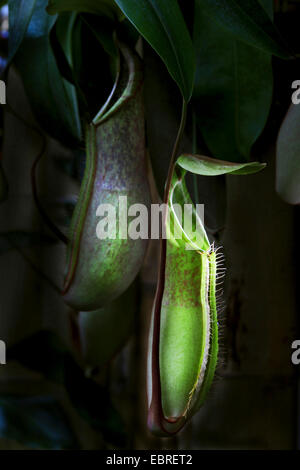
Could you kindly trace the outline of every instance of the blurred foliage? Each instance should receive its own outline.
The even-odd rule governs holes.
[[[270,18],[270,12],[273,2],[265,2],[262,0],[244,0],[241,3],[236,0],[195,0],[197,6],[209,17],[209,21],[216,22],[219,26],[232,34],[232,35],[248,44],[258,48],[266,52],[286,59],[290,57],[290,53],[289,48]]]
[[[17,2],[18,8],[11,6],[12,26],[10,55],[22,45],[17,63],[33,108],[43,129],[66,144],[75,145],[83,138],[80,123],[91,120],[106,100],[112,87],[116,71],[116,50],[113,37],[115,31],[125,42],[131,42],[132,31],[139,32],[156,51],[163,61],[179,87],[186,101],[192,96],[196,58],[196,81],[192,101],[197,123],[197,133],[201,132],[208,149],[213,156],[231,161],[249,160],[252,146],[263,130],[269,114],[272,97],[272,79],[271,54],[286,58],[290,56],[289,48],[272,21],[272,0],[248,0],[240,4],[234,0],[217,2],[213,0],[195,0],[192,5],[174,2],[171,10],[164,0],[145,0],[137,2],[119,0],[115,3],[104,0],[76,0],[52,1],[38,0],[35,2]],[[49,71],[50,80],[44,80],[45,66]],[[31,41],[39,35],[39,46]],[[169,155],[164,155],[164,159],[169,160]],[[40,34],[31,34],[34,30]]]
[[[197,54],[197,67],[195,87],[193,102],[196,115],[198,128],[201,132],[210,151],[217,158],[235,162],[249,160],[252,146],[261,133],[266,123],[271,108],[273,83],[271,55],[241,41],[209,17],[201,7],[201,2],[196,2],[194,29],[194,41]],[[262,0],[271,18],[272,16],[272,0]]]
[[[78,413],[97,431],[101,432],[105,440],[110,443],[120,447],[125,446],[125,431],[123,422],[119,414],[112,404],[109,392],[106,387],[101,386],[91,379],[85,376],[85,373],[76,362],[71,354],[63,344],[56,334],[50,331],[45,330],[37,333],[23,340],[10,348],[7,353],[8,360],[16,360],[24,366],[41,374],[48,380],[60,384],[64,386],[71,402]]]
[[[165,0],[116,0],[116,2],[125,14],[141,34],[156,51],[163,60],[173,78],[178,85],[185,100],[188,102],[192,94],[194,80],[195,64],[195,59],[192,41],[177,2],[172,2],[172,9]]]
[[[23,40],[25,36],[34,11],[37,0],[18,0],[20,1],[8,0],[9,10],[9,60],[11,61],[14,57]]]
[[[62,77],[59,71],[50,40],[50,34],[56,20],[56,17],[51,16],[46,13],[45,8],[47,3],[43,0],[37,0],[37,4],[28,27],[25,38],[20,47],[14,61],[22,77],[25,89],[28,96],[34,113],[41,127],[54,137],[65,143],[73,146],[81,140],[81,126],[77,101],[73,86]]]
[[[0,437],[14,440],[31,449],[45,449],[52,450],[78,449],[78,443],[59,403],[50,396],[44,396],[20,397],[2,394],[0,400]]]
[[[95,15],[103,15],[111,19],[115,19],[117,18],[122,19],[122,14],[113,0],[50,0],[47,9],[49,14],[54,14],[63,12],[68,11],[74,11],[91,13]]]

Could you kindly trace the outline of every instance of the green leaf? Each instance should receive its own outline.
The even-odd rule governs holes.
[[[57,38],[66,58],[70,67],[70,72],[77,88],[76,90],[75,86],[70,86],[67,82],[66,85],[69,89],[69,93],[71,98],[74,105],[75,116],[77,120],[77,123],[79,130],[81,127],[79,116],[79,100],[78,96],[80,92],[78,85],[74,76],[73,67],[74,64],[73,61],[74,52],[73,47],[73,35],[77,18],[77,13],[72,13],[68,14],[63,14],[59,15],[56,25],[56,32]]]
[[[55,14],[67,11],[73,11],[91,13],[91,14],[107,16],[113,19],[122,17],[120,10],[112,0],[49,0],[47,10],[49,14]]]
[[[292,104],[289,109],[280,129],[277,141],[276,158],[276,188],[278,193],[282,198],[282,199],[291,204],[300,204],[300,141],[299,137],[300,121],[300,105]]]
[[[236,0],[196,0],[196,6],[209,16],[209,19],[215,22],[220,26],[241,40],[261,50],[278,56],[282,58],[289,58],[290,56],[285,43],[279,32],[273,24],[267,9],[263,6],[259,0],[243,0],[243,2]]]
[[[195,65],[195,59],[193,45],[189,33],[178,4],[176,0],[172,0],[171,4],[163,0],[116,0],[116,2],[127,17],[133,24],[140,33],[150,44],[160,56],[167,67],[169,72],[179,87],[185,100],[188,101],[191,97],[194,83]]]
[[[68,61],[71,67],[73,64],[73,60],[72,39],[72,35],[75,22],[77,18],[77,13],[72,13],[70,14],[61,14],[58,18],[56,24],[56,34]]]
[[[197,54],[197,68],[193,101],[197,118],[197,125],[202,134],[206,144],[212,154],[216,157],[231,161],[244,161],[249,159],[252,146],[261,133],[266,123],[269,113],[272,100],[273,85],[271,56],[238,40],[226,30],[221,28],[204,13],[197,2],[195,14],[194,33],[194,41]],[[272,12],[272,0],[264,0],[263,4]]]
[[[35,41],[28,41],[23,45],[17,60],[17,67],[21,74],[26,92],[29,98],[32,109],[41,127],[53,137],[59,139],[62,143],[73,145],[81,139],[81,133],[79,117],[77,113],[77,104],[74,100],[73,86],[63,79],[58,69],[48,36]]]
[[[72,146],[77,145],[81,138],[81,125],[78,111],[78,107],[73,85],[63,79],[59,71],[55,57],[51,46],[50,37],[50,33],[57,18],[47,14],[45,10],[47,0],[37,0],[37,4],[27,31],[26,37],[18,53],[15,58],[16,65],[21,75],[24,84],[25,90],[29,98],[32,109],[41,127],[53,137],[58,139],[65,144],[68,144]]]
[[[52,28],[56,21],[57,16],[52,17],[47,14],[45,9],[46,7],[46,0],[36,0],[36,3],[32,17],[27,30],[25,39],[28,38],[33,38],[37,39],[46,35],[49,34]]]
[[[198,214],[186,186],[185,179],[186,172],[204,176],[215,176],[227,174],[238,175],[246,175],[258,172],[267,165],[256,162],[234,164],[230,162],[214,159],[205,156],[184,154],[177,159],[168,198],[168,202],[170,210],[170,220],[167,226],[167,232],[174,246],[196,250],[206,251],[210,248],[210,243],[204,227],[204,223],[201,218],[201,214]],[[192,213],[192,224],[185,223],[186,217],[191,216]],[[185,212],[189,207],[189,212]],[[179,207],[181,208],[178,213]]]
[[[12,60],[19,48],[24,38],[34,10],[36,2],[36,0],[8,0],[9,12],[9,31],[8,50],[9,48],[8,57],[8,61]]]
[[[184,154],[177,159],[177,164],[183,169],[192,173],[200,175],[209,176],[213,176],[226,174],[241,175],[246,175],[258,172],[265,168],[266,164],[257,162],[241,163],[234,163],[198,155],[192,155]]]
[[[8,439],[12,439],[32,449],[47,449],[51,450],[72,449],[78,448],[78,443],[70,427],[70,425],[59,403],[53,397],[49,396],[19,397],[2,394],[0,400],[0,437]]]

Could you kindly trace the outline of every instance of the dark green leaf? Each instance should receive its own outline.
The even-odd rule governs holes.
[[[16,53],[24,38],[33,13],[36,2],[36,0],[8,0],[9,10],[9,40],[8,45],[9,49],[8,60],[11,61]]]
[[[46,12],[45,7],[46,9],[46,0],[36,0],[36,3],[33,14],[26,33],[26,38],[33,38],[37,39],[46,35],[49,34],[52,28],[56,21],[57,16],[49,16]]]
[[[51,45],[54,53],[59,71],[63,77],[72,84],[76,86],[75,81],[74,73],[72,67],[72,59],[66,55],[69,51],[66,52],[65,47],[65,38],[66,32],[70,27],[70,23],[73,23],[71,18],[68,18],[68,14],[60,14],[56,22],[54,30],[50,37],[51,41]],[[61,32],[63,32],[63,40],[60,36]],[[70,33],[66,36],[69,37]]]
[[[277,142],[276,161],[276,188],[279,195],[287,202],[291,204],[300,204],[300,137],[300,105],[292,104],[284,120],[279,133]]]
[[[72,35],[75,22],[77,18],[77,13],[72,13],[70,14],[61,14],[58,18],[56,24],[56,34],[64,52],[68,61],[71,67],[73,64],[73,60],[72,39]]]
[[[272,75],[271,55],[263,52],[237,40],[233,36],[210,19],[200,8],[199,3],[196,4],[194,31],[194,41],[197,54],[197,67],[195,84],[194,101],[198,127],[204,138],[206,145],[214,156],[231,161],[241,161],[249,159],[251,147],[262,131],[266,123],[271,105],[273,84]],[[264,0],[263,4],[271,14],[272,8],[272,0]]]
[[[177,164],[183,169],[192,173],[205,176],[214,176],[226,174],[241,175],[246,175],[255,173],[265,168],[266,164],[257,162],[241,163],[234,163],[198,155],[194,155],[182,154],[177,160]]]
[[[72,101],[76,109],[76,114],[79,120],[79,100],[83,110],[85,105],[85,100],[81,92],[74,70],[74,55],[79,51],[74,51],[73,46],[73,38],[74,32],[78,18],[78,14],[73,12],[71,13],[60,14],[56,23],[56,33],[57,43],[61,48],[68,65],[69,65],[69,81],[76,86],[70,86],[70,94],[72,97]]]
[[[66,144],[75,145],[81,138],[81,127],[76,97],[74,93],[74,87],[62,77],[59,71],[55,57],[52,49],[49,35],[56,18],[47,14],[45,10],[47,0],[37,0],[37,5],[28,28],[26,37],[15,59],[17,67],[22,77],[26,92],[29,98],[32,108],[39,123],[44,130],[54,137]]]
[[[72,449],[78,448],[78,444],[68,422],[60,405],[55,399],[50,396],[45,396],[25,397],[5,396],[1,395],[0,402],[0,437],[8,439],[12,439],[31,449],[47,449],[51,450]]]
[[[193,90],[195,67],[195,61],[193,45],[188,30],[177,2],[177,0],[172,0],[171,4],[163,0],[116,0],[116,2],[124,13],[140,33],[150,44],[163,60],[173,78],[178,85],[186,101],[189,101]]]
[[[122,16],[120,11],[112,0],[49,0],[47,10],[49,14],[54,14],[63,12],[68,11],[74,11],[90,13],[96,15],[102,15],[110,17],[112,19]]]
[[[276,55],[283,58],[287,58],[290,56],[285,43],[281,36],[273,24],[268,13],[259,0],[243,0],[242,2],[237,0],[196,0],[196,4],[199,9],[209,16],[209,20],[216,22],[220,26],[228,31],[239,39],[266,52]]]
[[[170,221],[168,227],[170,237],[173,238],[173,244],[184,247],[205,251],[209,249],[210,243],[200,214],[198,214],[189,194],[185,181],[186,172],[190,172],[194,174],[213,177],[214,176],[227,174],[240,175],[245,175],[255,173],[263,169],[266,165],[256,162],[235,164],[233,163],[210,158],[205,156],[184,154],[177,158],[175,171],[173,173],[171,187],[169,193],[168,200],[170,211]],[[192,212],[192,225],[184,223],[185,217],[184,207],[190,207]],[[178,207],[182,207],[180,213],[177,213]]]

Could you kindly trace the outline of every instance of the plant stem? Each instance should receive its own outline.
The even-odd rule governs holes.
[[[172,177],[174,169],[175,161],[178,151],[181,140],[184,132],[186,120],[187,112],[187,103],[183,98],[182,107],[181,120],[176,139],[174,145],[173,149],[169,166],[164,195],[164,203],[167,204],[169,191],[170,189]]]
[[[196,120],[196,116],[195,111],[193,111],[192,118],[192,153],[195,154],[197,153],[197,137]],[[198,202],[198,195],[199,197],[198,188],[198,177],[195,173],[193,176],[193,183],[195,203],[196,205]]]

